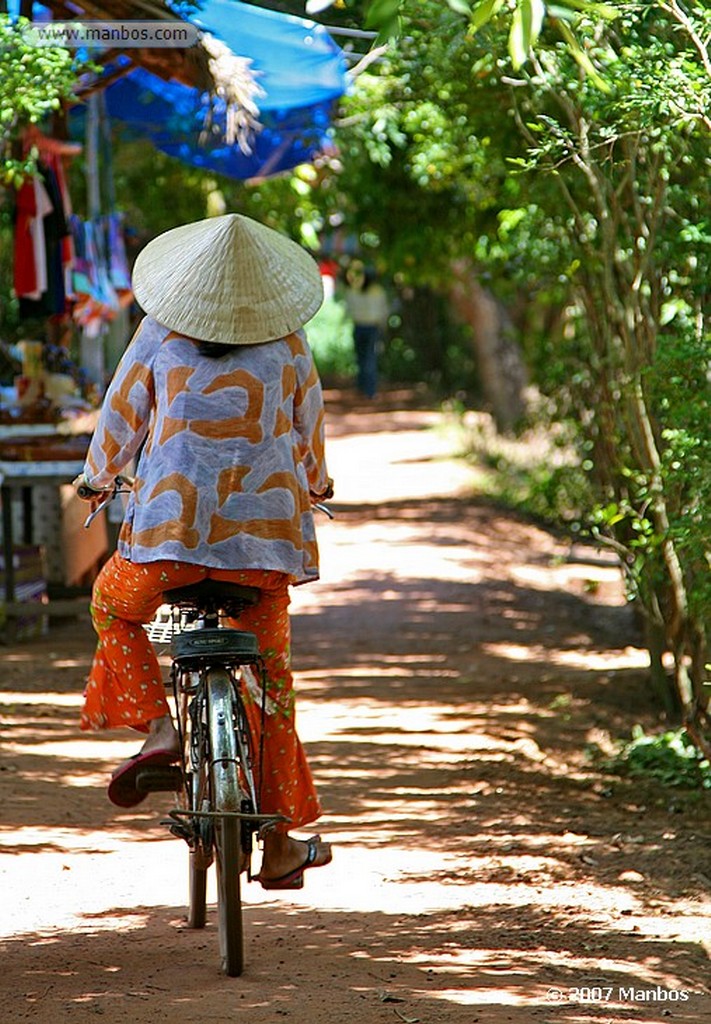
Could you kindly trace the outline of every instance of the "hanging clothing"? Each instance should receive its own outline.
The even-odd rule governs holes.
[[[63,247],[69,231],[57,175],[51,167],[40,161],[38,166],[39,177],[49,199],[50,207],[42,216],[42,224],[44,259],[35,252],[37,280],[37,289],[31,293],[20,294],[20,317],[25,318],[41,317],[64,313],[66,301],[64,277]],[[36,191],[36,202],[38,206],[42,203],[41,192]],[[46,268],[46,278],[42,277],[42,262]]]
[[[26,298],[40,300],[48,287],[48,259],[47,238],[45,230],[45,219],[54,211],[54,205],[50,196],[41,179],[35,175],[33,182],[37,212],[33,220],[32,229],[36,279],[36,287],[33,292],[22,296]]]
[[[130,274],[126,257],[120,216],[116,214],[86,222],[75,216],[70,219],[70,230],[76,255],[70,280],[70,296],[73,304],[72,313],[75,322],[86,329],[98,332],[104,324],[114,319],[120,308],[132,302]]]
[[[18,296],[36,292],[37,286],[37,274],[32,229],[32,221],[36,214],[36,196],[33,180],[26,180],[17,191],[15,209],[13,282],[14,291]]]
[[[39,176],[35,175],[25,181],[18,191],[16,198],[14,248],[14,263],[13,284],[16,295],[21,298],[39,300],[47,287],[47,263],[44,224],[44,218],[53,211],[52,202]]]
[[[65,293],[69,296],[70,288],[71,271],[75,257],[73,238],[69,224],[70,219],[73,215],[73,209],[68,185],[61,156],[57,153],[47,153],[44,157],[48,165],[53,171],[56,178],[67,227],[66,232],[61,241],[61,259],[63,271]]]
[[[111,213],[107,219],[107,229],[108,233],[107,246],[109,257],[109,273],[112,284],[118,290],[131,290],[131,277],[126,252],[121,220],[121,215]]]
[[[92,274],[94,269],[88,257],[85,228],[84,222],[76,215],[72,215],[69,220],[69,225],[75,256],[71,277],[71,295],[74,301],[81,295],[92,296],[94,289]]]

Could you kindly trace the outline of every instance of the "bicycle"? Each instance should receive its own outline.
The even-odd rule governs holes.
[[[174,835],[186,841],[190,849],[188,927],[201,930],[207,923],[207,881],[210,865],[216,863],[218,930],[222,972],[231,977],[242,975],[245,961],[240,878],[245,871],[251,879],[250,861],[255,839],[277,824],[290,821],[282,815],[261,815],[257,778],[261,780],[267,699],[264,667],[255,634],[222,625],[223,618],[235,618],[260,598],[257,588],[206,579],[199,583],[166,591],[163,598],[171,610],[168,625],[171,662],[170,672],[181,752],[179,765],[147,765],[135,775],[138,792],[179,791],[182,804],[168,813],[166,824]],[[253,736],[244,705],[243,688],[259,689],[261,724],[259,742]],[[87,518],[86,527],[105,506],[132,483],[128,478],[118,477],[113,488]],[[166,628],[156,624],[147,627],[151,640],[165,639]],[[313,507],[332,517],[330,509],[318,502]],[[97,496],[88,487],[83,497]]]
[[[205,927],[207,915],[207,878],[210,865],[216,863],[218,930],[222,970],[229,976],[240,976],[244,967],[244,942],[241,900],[241,874],[246,871],[251,878],[250,861],[255,837],[287,818],[259,813],[259,796],[255,780],[255,764],[261,778],[262,744],[252,736],[241,691],[247,683],[249,670],[256,670],[261,684],[261,737],[264,733],[266,709],[266,681],[255,634],[220,625],[221,617],[237,618],[242,611],[257,601],[260,592],[255,588],[209,580],[166,592],[165,599],[182,626],[171,638],[171,679],[182,753],[180,767],[147,766],[137,774],[136,788],[143,793],[179,788],[183,804],[169,812],[166,823],[172,834],[185,840],[190,848],[188,926],[197,929]]]

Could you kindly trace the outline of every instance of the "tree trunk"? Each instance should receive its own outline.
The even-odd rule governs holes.
[[[520,348],[512,334],[511,326],[498,302],[479,282],[474,267],[460,263],[453,266],[453,282],[450,292],[450,300],[456,313],[472,329],[472,343],[475,351],[483,394],[500,432],[512,432],[520,425],[526,414],[525,388],[527,383],[527,373]]]

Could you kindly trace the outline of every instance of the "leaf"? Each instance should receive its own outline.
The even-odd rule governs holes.
[[[397,1003],[404,1002],[404,998],[394,995],[386,990],[381,990],[377,993],[381,1002],[393,1003]]]
[[[419,1024],[419,1018],[415,1017],[408,1017],[401,1013],[397,1009],[393,1012],[406,1024]]]
[[[311,224],[304,222],[300,228],[300,233],[303,241],[306,246],[314,251],[318,250],[319,244],[319,240],[317,232]]]
[[[579,65],[590,77],[593,82],[600,91],[607,93],[611,93],[611,88],[596,68],[589,57],[581,47],[578,41],[567,23],[563,21],[558,21],[557,26],[568,46],[572,55]]]
[[[590,15],[602,17],[612,21],[618,17],[620,12],[608,4],[595,2],[595,0],[559,0],[563,5],[570,8]]]
[[[521,0],[513,13],[512,25],[509,37],[509,51],[514,68],[518,69],[525,63],[540,34],[546,9],[543,0]]]
[[[464,0],[446,0],[449,7],[456,12],[468,16],[471,14],[471,9],[469,4]]]
[[[305,7],[306,14],[311,15],[317,14],[333,5],[336,0],[307,0]]]
[[[549,17],[554,18],[561,19],[574,22],[578,16],[577,12],[573,8],[567,7],[557,4],[548,3],[546,6],[546,10]]]
[[[542,27],[546,11],[546,6],[543,0],[531,0],[532,14],[532,34],[531,45],[534,46],[538,40]]]
[[[530,49],[531,29],[530,6],[530,0],[521,0],[513,15],[508,45],[509,52],[514,69],[518,70],[527,60]]]
[[[368,7],[365,22],[365,28],[377,28],[382,32],[385,26],[392,23],[398,17],[401,0],[372,0]]]
[[[482,0],[473,11],[469,27],[469,34],[473,35],[484,25],[496,15],[503,5],[504,0]]]

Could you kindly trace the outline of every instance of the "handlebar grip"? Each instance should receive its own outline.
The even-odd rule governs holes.
[[[329,477],[327,487],[323,492],[317,493],[311,491],[310,494],[313,501],[331,500],[334,496],[334,481]]]
[[[77,495],[82,499],[87,500],[93,497],[97,497],[103,492],[96,491],[88,486],[87,484],[80,484],[76,490]]]

